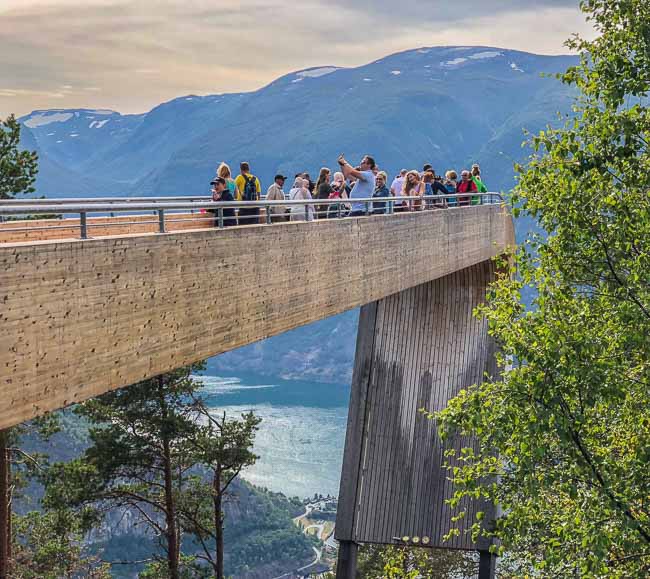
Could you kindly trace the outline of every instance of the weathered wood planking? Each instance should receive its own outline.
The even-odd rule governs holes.
[[[70,241],[0,244],[0,413],[0,428],[11,426],[39,415],[170,370],[351,309],[489,259],[512,244],[512,218],[500,206],[481,206],[396,215],[160,234],[138,235]]]
[[[336,539],[361,543],[396,544],[395,537],[429,537],[429,546],[471,550],[487,548],[487,543],[473,544],[469,535],[464,533],[448,542],[442,540],[452,526],[451,518],[455,514],[445,502],[454,492],[443,465],[445,448],[437,435],[436,423],[418,411],[422,408],[432,411],[440,410],[462,389],[481,381],[485,373],[496,376],[496,346],[488,335],[486,321],[473,316],[473,309],[484,301],[487,284],[494,278],[494,262],[486,261],[403,291],[363,307],[361,314],[336,528]],[[470,527],[478,510],[487,511],[486,521],[493,515],[485,504],[462,504],[458,510],[467,510],[466,527]],[[469,443],[465,438],[448,442],[457,449]]]

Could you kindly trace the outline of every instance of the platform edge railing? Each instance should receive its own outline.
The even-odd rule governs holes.
[[[405,208],[407,212],[421,210],[438,210],[461,209],[466,206],[504,204],[504,199],[500,193],[492,192],[483,193],[469,192],[443,195],[330,199],[235,201],[230,202],[212,201],[210,197],[172,197],[140,198],[148,201],[121,200],[112,197],[110,203],[93,199],[79,199],[69,203],[61,203],[56,200],[52,203],[46,203],[44,199],[30,205],[24,200],[1,201],[0,206],[0,218],[25,216],[32,218],[37,215],[79,216],[79,233],[81,239],[89,239],[89,227],[107,227],[121,225],[140,225],[158,223],[157,233],[167,233],[167,223],[182,221],[168,219],[167,211],[188,211],[192,213],[203,210],[215,214],[215,217],[204,217],[216,221],[216,227],[222,229],[226,227],[226,220],[232,217],[224,215],[224,210],[230,209],[235,211],[247,208],[266,209],[266,225],[272,225],[274,213],[269,209],[280,207],[286,209],[297,206],[304,206],[304,220],[310,221],[319,213],[314,206],[328,207],[325,218],[332,219],[378,215],[393,215],[397,213],[396,208]],[[89,214],[108,214],[112,217],[116,214],[138,213],[158,216],[156,221],[122,221],[118,223],[88,224]],[[71,228],[75,225],[7,228],[7,232],[17,233]],[[335,213],[328,210],[331,206],[336,206]],[[244,225],[265,225],[261,223],[249,223]],[[351,210],[352,206],[364,208]],[[469,200],[461,203],[459,199]],[[290,217],[289,213],[285,213],[285,217]],[[378,203],[381,208],[374,208]]]

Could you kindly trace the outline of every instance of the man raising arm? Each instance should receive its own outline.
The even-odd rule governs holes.
[[[353,168],[346,160],[342,154],[338,160],[345,179],[352,177],[358,179],[350,194],[350,200],[368,198],[372,198],[375,188],[375,177],[373,170],[376,166],[374,159],[368,155],[364,156],[359,165],[359,169]],[[366,214],[366,202],[352,202],[350,217],[358,217]]]

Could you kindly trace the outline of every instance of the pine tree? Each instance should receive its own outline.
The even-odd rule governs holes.
[[[42,454],[30,454],[21,448],[21,436],[37,436],[46,441],[59,429],[58,421],[55,415],[48,415],[44,417],[13,428],[0,431],[0,579],[10,576],[13,559],[13,550],[15,534],[13,527],[14,517],[12,508],[17,495],[26,484],[27,480],[39,474],[47,457]]]
[[[19,151],[20,126],[12,114],[5,120],[0,122],[0,200],[14,197],[15,195],[30,193],[34,191],[33,185],[35,181],[37,170],[37,156],[35,152]],[[16,442],[20,432],[8,429],[0,432],[0,579],[8,575],[10,562],[12,554],[11,507],[14,485],[14,480],[12,476],[12,463],[18,453]]]
[[[204,367],[201,363],[190,366],[152,378],[123,389],[105,394],[80,406],[77,412],[91,422],[90,435],[91,444],[82,457],[69,463],[57,465],[50,475],[47,492],[51,500],[73,506],[93,505],[103,511],[118,509],[122,512],[129,509],[158,541],[164,555],[168,576],[172,579],[180,579],[181,572],[182,531],[179,520],[178,505],[190,479],[191,470],[197,465],[191,446],[200,431],[191,397],[202,384],[191,376]]]
[[[20,138],[20,125],[12,114],[5,120],[0,120],[0,199],[10,199],[19,194],[26,194],[34,192],[34,184],[38,170],[38,157],[35,152],[23,151],[19,150]]]
[[[208,480],[202,475],[195,478],[193,491],[186,495],[191,498],[183,507],[183,518],[186,529],[196,537],[202,549],[202,553],[196,556],[205,562],[213,569],[215,579],[224,579],[224,504],[231,484],[240,473],[242,469],[255,463],[258,458],[252,451],[255,434],[261,420],[252,413],[243,414],[240,420],[227,418],[225,413],[218,415],[210,410],[201,399],[194,397],[194,407],[203,423],[192,445],[194,460],[209,471]]]

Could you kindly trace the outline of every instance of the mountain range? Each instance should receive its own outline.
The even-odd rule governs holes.
[[[570,111],[574,93],[552,76],[579,62],[575,56],[544,56],[499,48],[454,46],[423,48],[397,53],[357,68],[317,67],[288,74],[253,92],[181,97],[160,105],[145,114],[125,115],[110,110],[56,109],[35,111],[19,119],[23,126],[22,147],[39,152],[39,172],[36,194],[48,197],[186,195],[209,194],[209,182],[222,159],[230,163],[235,173],[241,160],[247,160],[266,188],[277,171],[292,176],[307,169],[314,177],[321,166],[333,167],[340,152],[353,161],[370,153],[391,176],[402,168],[419,168],[431,162],[438,173],[480,162],[489,190],[509,190],[516,180],[512,164],[525,159],[524,130],[535,133]],[[211,360],[214,371],[254,371],[264,374],[328,382],[349,381],[354,349],[356,312],[351,312]],[[533,225],[521,219],[516,225],[520,239]]]
[[[241,160],[250,161],[253,170],[267,185],[277,171],[292,176],[307,169],[314,175],[321,166],[332,166],[342,151],[353,161],[370,152],[391,175],[401,168],[421,167],[427,161],[439,172],[480,162],[490,189],[509,189],[513,182],[512,163],[522,157],[523,128],[536,132],[555,117],[557,111],[569,112],[572,95],[560,82],[541,76],[561,72],[578,60],[570,56],[545,56],[489,47],[437,47],[405,51],[356,68],[321,67],[291,73],[254,92],[181,97],[162,104],[143,114],[125,116],[111,110],[57,109],[35,111],[19,119],[24,127],[22,146],[38,151],[41,163],[36,193],[50,197],[117,195],[129,196],[208,193],[208,184],[219,162],[225,159],[235,170]]]

